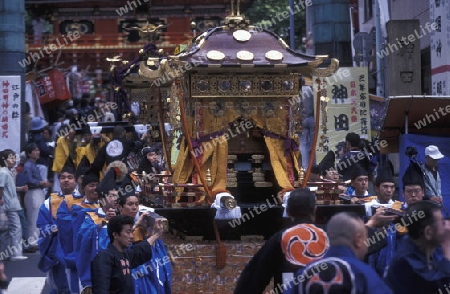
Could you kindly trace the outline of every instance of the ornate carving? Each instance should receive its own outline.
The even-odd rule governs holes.
[[[148,67],[144,62],[141,62],[139,66],[139,75],[143,76],[147,78],[151,81],[153,81],[163,76],[164,76],[165,72],[170,70],[170,67],[166,58],[160,61],[159,60],[148,60],[157,66],[157,69],[153,70]]]
[[[336,73],[339,68],[339,62],[337,59],[333,58],[332,57],[331,62],[331,63],[328,67],[324,68],[314,68],[312,71],[312,76],[323,77],[328,77]],[[309,65],[316,66],[317,66],[324,61],[323,60],[322,58],[319,63],[319,61],[310,62]]]
[[[225,75],[217,76],[197,74],[193,74],[191,77],[191,94],[193,98],[237,97],[285,97],[289,98],[298,95],[299,87],[296,77],[292,75],[281,75],[277,76],[269,75]]]

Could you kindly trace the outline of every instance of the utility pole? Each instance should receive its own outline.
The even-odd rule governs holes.
[[[6,94],[2,96],[2,110],[1,119],[8,122],[5,127],[2,123],[1,130],[0,147],[10,148],[17,152],[21,150],[25,141],[25,120],[23,116],[25,108],[25,69],[18,63],[25,59],[25,5],[24,0],[0,0],[0,58],[2,65],[0,68],[0,78],[4,81],[4,85],[0,85],[3,88],[2,93]],[[20,85],[20,90],[16,85],[12,88],[11,80]],[[20,140],[18,140],[18,134],[20,131]],[[13,90],[17,88],[17,93]],[[20,126],[20,129],[14,129]],[[20,95],[19,98],[14,96]],[[16,121],[20,118],[20,122]],[[16,114],[20,115],[17,118]]]
[[[379,54],[376,54],[377,76],[376,94],[380,97],[384,97],[385,96],[384,89],[384,71],[383,67],[382,60],[379,56]],[[375,24],[376,42],[375,46],[376,50],[376,52],[381,52],[381,34],[380,11],[379,1],[375,0],[374,2],[375,8]]]
[[[293,12],[294,10],[294,0],[289,0],[290,14],[290,48],[293,50],[295,50],[295,33],[294,16]]]

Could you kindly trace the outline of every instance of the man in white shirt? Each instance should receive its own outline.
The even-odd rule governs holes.
[[[426,157],[424,166],[425,194],[425,199],[431,199],[437,202],[442,203],[441,180],[440,175],[438,170],[438,166],[439,160],[443,158],[444,156],[440,151],[438,147],[433,145],[429,145],[431,146],[426,147],[425,152]]]
[[[22,229],[20,221],[19,213],[22,209],[19,199],[17,195],[15,180],[12,173],[12,169],[16,163],[16,155],[12,149],[4,149],[0,154],[0,205],[4,208],[8,218],[9,224],[9,230],[0,233],[0,239],[0,251],[6,253],[6,257],[0,257],[14,261],[25,260],[28,258],[22,254]]]

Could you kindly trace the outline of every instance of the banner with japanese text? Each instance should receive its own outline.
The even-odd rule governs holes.
[[[430,16],[429,20],[435,25],[435,29],[430,30],[431,72],[431,95],[444,96],[450,95],[450,56],[448,53],[450,49],[450,40],[449,36],[450,30],[450,8],[449,1],[437,0],[430,0]]]
[[[313,85],[315,98],[320,100],[320,120],[318,138],[316,146],[316,162],[319,163],[328,151],[336,151],[336,145],[340,142],[345,140],[345,136],[350,132],[354,132],[358,134],[363,138],[370,140],[371,131],[368,84],[368,72],[367,67],[353,67],[351,68],[340,68],[333,76],[325,78],[319,77],[313,77]],[[317,108],[314,113],[317,114]]]
[[[0,116],[0,150],[9,149],[13,149],[18,155],[20,152],[21,126],[21,76],[0,76],[1,93]]]

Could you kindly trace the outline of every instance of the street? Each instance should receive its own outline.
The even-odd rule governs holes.
[[[9,294],[49,294],[48,288],[45,287],[45,274],[40,271],[37,267],[39,259],[39,253],[35,253],[31,254],[24,254],[29,258],[24,261],[4,261],[6,274],[11,281],[7,291],[3,292]]]

